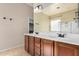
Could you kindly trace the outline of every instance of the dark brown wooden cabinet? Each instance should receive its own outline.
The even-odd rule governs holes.
[[[26,35],[25,36],[25,49],[30,55],[35,56],[79,56],[79,46],[77,45],[70,44],[62,42],[55,41],[47,39],[37,37]]]
[[[57,56],[77,56],[77,50],[78,52],[77,48],[78,46],[73,45],[65,43],[59,42],[55,42],[55,48],[54,55]]]
[[[25,43],[25,51],[27,51],[28,53],[29,47],[28,46],[29,36],[26,36],[25,34],[25,41],[24,39]]]
[[[41,54],[41,39],[37,37],[35,37],[35,54],[36,56],[40,56]]]
[[[34,55],[34,50],[35,52],[34,48],[35,50],[34,46],[35,48],[34,42],[35,44],[34,37],[33,36],[29,36],[29,46],[28,44],[29,48],[29,51],[28,49],[30,55],[31,54],[33,57]]]
[[[79,46],[76,47],[77,51],[77,56],[79,56]]]
[[[45,39],[41,39],[41,55],[46,56],[53,56],[54,55],[53,52],[54,50],[53,41],[47,40]]]

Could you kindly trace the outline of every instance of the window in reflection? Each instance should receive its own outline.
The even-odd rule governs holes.
[[[60,31],[61,20],[57,18],[50,21],[50,30],[53,31]]]

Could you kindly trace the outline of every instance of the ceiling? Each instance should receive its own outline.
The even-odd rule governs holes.
[[[43,13],[50,16],[51,15],[52,15],[65,12],[76,9],[78,7],[76,3],[61,3],[57,4],[53,4],[46,8],[42,11]]]
[[[43,9],[42,8],[42,13],[43,13],[49,16],[54,15],[56,14],[65,12],[76,9],[78,6],[77,5],[79,4],[75,3],[33,3],[31,4],[27,4],[31,6],[31,7],[35,7],[34,8],[38,5],[42,5]]]

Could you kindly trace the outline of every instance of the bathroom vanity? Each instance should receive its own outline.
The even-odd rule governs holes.
[[[25,34],[25,40],[24,38],[25,44],[25,51],[27,51],[30,55],[35,56],[79,56],[79,42],[77,41],[72,40],[74,39],[71,40],[70,38],[70,40],[67,38],[53,37],[41,35],[33,34]],[[76,39],[75,38],[75,40],[76,40]]]

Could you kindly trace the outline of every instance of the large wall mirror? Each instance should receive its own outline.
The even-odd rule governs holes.
[[[52,4],[43,4],[45,3],[37,5],[39,6],[39,5],[43,7],[44,8],[40,10],[42,11],[34,13],[34,31],[37,32],[58,32],[73,33],[79,33],[79,11],[78,4],[76,3],[62,3],[54,4],[56,3]],[[44,6],[46,5],[47,7]],[[39,8],[38,9],[39,11]]]
[[[50,19],[50,29],[49,27],[50,31],[56,31],[68,33],[74,33],[79,34],[79,17],[77,17],[78,15],[77,11],[79,10],[76,11],[76,10],[73,11],[66,14],[62,14],[62,16],[57,17],[57,16],[53,18]]]

